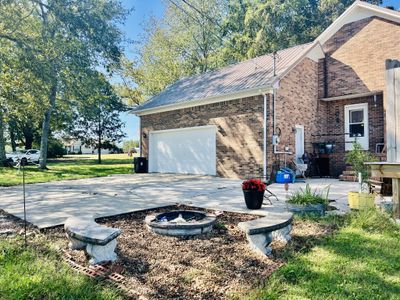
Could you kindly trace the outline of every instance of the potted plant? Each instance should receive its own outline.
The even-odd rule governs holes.
[[[374,156],[370,152],[363,150],[361,145],[357,142],[353,142],[353,149],[346,154],[346,163],[352,165],[354,172],[358,175],[359,181],[359,191],[352,191],[348,193],[348,204],[351,209],[363,209],[367,208],[374,207],[375,199],[375,195],[372,193],[370,193],[370,183],[369,185],[370,172],[369,167],[364,162],[371,162],[376,160]]]
[[[260,209],[262,205],[264,196],[264,193],[266,188],[266,184],[259,179],[251,179],[243,181],[242,185],[242,189],[244,194],[245,201],[247,208],[252,209]]]
[[[329,202],[328,198],[330,187],[329,185],[321,191],[316,190],[312,190],[308,183],[304,189],[301,188],[293,194],[287,201],[288,207],[288,211],[298,214],[302,215],[309,214],[314,214],[324,216]]]

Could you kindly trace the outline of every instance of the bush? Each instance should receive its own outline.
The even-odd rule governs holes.
[[[61,157],[66,154],[66,151],[63,145],[60,141],[54,139],[50,139],[48,145],[48,153],[47,157],[50,158],[56,158]]]
[[[370,152],[363,150],[361,144],[357,143],[359,142],[354,142],[353,145],[353,150],[349,151],[346,155],[346,163],[351,165],[358,176],[359,173],[361,173],[363,183],[364,182],[369,178],[370,171],[369,173],[369,167],[363,163],[367,162],[371,162],[376,160],[376,158]]]
[[[310,204],[328,204],[328,199],[329,191],[330,187],[328,186],[323,190],[326,190],[325,194],[324,191],[319,191],[316,189],[313,191],[310,186],[308,183],[305,188],[305,189],[300,188],[300,190],[292,194],[292,195],[287,202],[293,204],[303,205]]]

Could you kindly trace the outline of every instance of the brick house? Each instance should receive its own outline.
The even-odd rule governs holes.
[[[385,86],[385,59],[400,59],[400,13],[363,2],[356,1],[313,42],[279,51],[275,54],[265,55],[217,70],[179,80],[160,93],[134,109],[134,113],[141,118],[141,154],[149,159],[149,172],[205,174],[236,178],[243,178],[267,176],[275,166],[283,161],[298,160],[305,153],[314,153],[319,164],[321,175],[338,176],[345,168],[344,154],[352,148],[352,142],[357,138],[364,149],[384,156],[385,134],[385,115],[384,108]]]

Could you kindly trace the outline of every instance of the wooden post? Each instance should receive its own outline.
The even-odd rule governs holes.
[[[386,60],[386,91],[384,108],[386,112],[386,126],[387,158],[387,162],[400,162],[400,61],[392,60]],[[400,218],[400,179],[392,179],[393,193],[393,215],[396,219]]]
[[[396,178],[397,179],[392,179],[392,183],[393,187],[392,186],[393,194],[393,217],[396,219],[400,219],[400,179]]]

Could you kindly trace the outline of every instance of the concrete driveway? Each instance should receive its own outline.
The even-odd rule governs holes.
[[[133,174],[131,175],[117,175],[106,177],[35,184],[27,185],[26,191],[27,207],[27,220],[39,228],[44,228],[62,225],[68,216],[83,214],[92,214],[96,217],[104,217],[171,205],[180,204],[217,210],[264,215],[285,211],[285,198],[299,188],[304,187],[305,183],[290,184],[289,194],[285,191],[283,185],[276,184],[269,186],[270,190],[277,194],[279,201],[273,200],[273,205],[265,205],[259,210],[248,210],[244,203],[240,180],[203,176],[160,174]],[[336,206],[342,211],[347,211],[347,191],[358,189],[355,183],[342,182],[332,179],[314,179],[308,181],[313,188],[323,188],[330,184],[330,199],[336,200]],[[0,209],[23,219],[22,186],[0,188]]]

